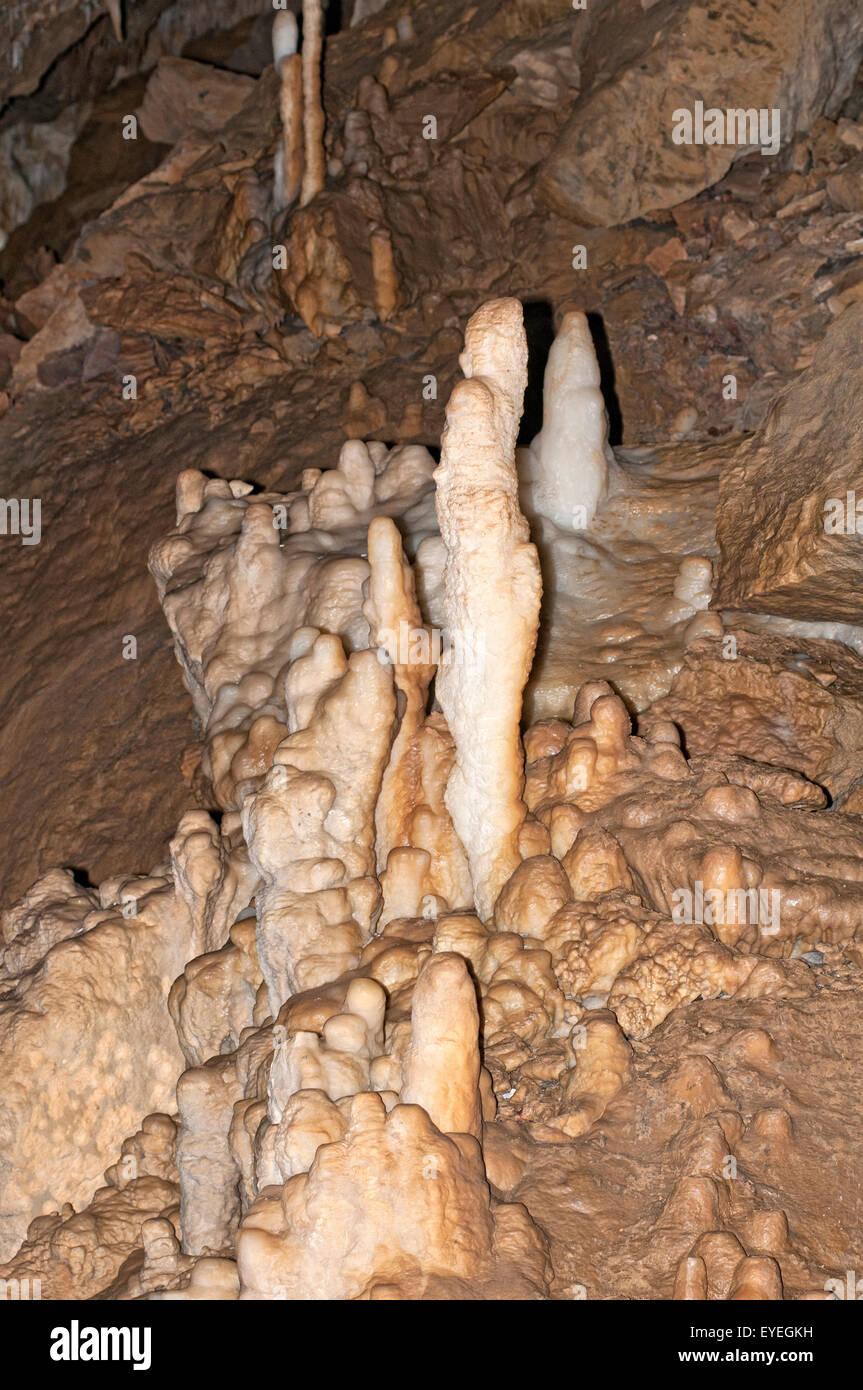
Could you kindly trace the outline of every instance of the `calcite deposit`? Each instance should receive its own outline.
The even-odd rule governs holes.
[[[862,1266],[863,897],[863,414],[863,24],[848,0],[735,3],[711,12],[686,0],[454,4],[455,0],[121,5],[15,0],[0,66],[0,311],[0,699],[0,1289],[8,1296],[111,1303],[487,1300],[809,1303],[847,1297]]]

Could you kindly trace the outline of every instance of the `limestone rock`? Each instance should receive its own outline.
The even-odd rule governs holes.
[[[452,1296],[464,1281],[479,1286],[500,1283],[500,1296],[536,1297],[541,1293],[545,1276],[544,1243],[523,1208],[499,1206],[490,1198],[478,1145],[473,1137],[441,1135],[421,1106],[399,1104],[388,1115],[379,1097],[367,1094],[353,1098],[346,1138],[320,1148],[310,1172],[291,1178],[277,1195],[262,1195],[246,1217],[239,1235],[238,1254],[242,1298],[258,1299],[419,1297]],[[321,1248],[329,1251],[326,1260],[318,1258]]]
[[[254,79],[237,74],[221,71],[209,65],[178,58],[162,58],[148,83],[146,94],[138,113],[141,128],[148,139],[159,144],[173,145],[191,130],[215,135],[240,110],[255,86]]]
[[[781,111],[781,140],[784,145],[825,111],[834,112],[848,93],[863,50],[863,21],[856,6],[840,0],[819,7],[816,17],[804,0],[772,0],[754,7],[742,0],[708,11],[696,0],[681,0],[670,6],[650,6],[643,12],[625,0],[603,14],[600,23],[611,31],[626,23],[627,41],[598,62],[593,84],[581,93],[569,121],[543,169],[541,187],[551,206],[582,224],[608,226],[628,221],[652,209],[671,207],[719,181],[739,154],[765,142],[747,131],[738,144],[723,130],[722,143],[674,143],[675,112],[702,103],[704,109]],[[833,54],[830,63],[813,58],[824,43]]]
[[[735,646],[704,640],[689,644],[668,696],[656,702],[639,722],[639,730],[648,729],[655,719],[672,720],[680,729],[689,754],[734,753],[755,761],[795,770],[827,789],[833,798],[842,797],[863,775],[863,731],[859,691],[863,688],[863,664],[854,652],[839,643],[734,629],[729,632]]]
[[[162,881],[155,880],[144,894],[136,885],[122,891],[137,905],[134,918],[106,909],[92,912],[82,933],[60,942],[0,1002],[0,1035],[4,1059],[0,1100],[0,1131],[4,1156],[0,1177],[4,1215],[0,1224],[0,1256],[9,1257],[17,1247],[32,1218],[69,1200],[83,1204],[92,1196],[102,1172],[121,1142],[148,1112],[172,1109],[175,1085],[183,1063],[167,1007],[167,991],[189,954],[193,927],[187,909]],[[121,1084],[108,1105],[103,1103],[104,1068]]]
[[[831,327],[811,366],[775,400],[765,423],[741,446],[735,461],[721,476],[717,531],[722,558],[714,606],[775,614],[812,621],[854,624],[863,622],[859,575],[863,559],[863,419],[860,407],[863,366],[863,304],[849,307]]]

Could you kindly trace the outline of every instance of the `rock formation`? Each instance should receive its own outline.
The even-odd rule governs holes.
[[[860,616],[863,34],[857,6],[638,4],[377,3],[107,5],[15,0],[0,64],[0,295],[0,616],[3,620],[0,745],[0,1288],[78,1302],[547,1300],[807,1303],[845,1297],[859,1260],[863,927],[863,629]]]
[[[435,474],[437,515],[446,552],[444,613],[451,644],[436,684],[436,694],[455,743],[456,762],[447,786],[446,803],[469,861],[479,916],[489,918],[500,889],[518,862],[518,834],[525,813],[522,801],[523,759],[519,736],[521,700],[531,665],[538,630],[541,583],[537,556],[518,502],[515,444],[526,382],[526,344],[518,302],[504,299],[484,306],[469,322],[460,363],[467,379],[455,388],[448,406],[440,467]]]
[[[550,349],[545,372],[543,396],[543,428],[520,458],[520,470],[528,515],[538,524],[543,516],[563,530],[584,530],[593,521],[617,471],[613,453],[609,446],[606,410],[600,386],[600,373],[587,320],[583,313],[568,312]]]

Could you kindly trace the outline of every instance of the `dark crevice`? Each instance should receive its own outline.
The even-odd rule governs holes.
[[[615,372],[604,322],[601,315],[595,311],[587,314],[588,325],[590,329],[600,371],[600,386],[605,403],[609,427],[609,442],[613,447],[622,444],[624,432],[622,413],[615,386]]]

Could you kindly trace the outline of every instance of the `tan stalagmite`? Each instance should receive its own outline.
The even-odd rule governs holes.
[[[282,132],[275,159],[274,204],[276,211],[289,207],[298,197],[302,183],[304,163],[303,142],[303,90],[302,59],[298,51],[298,28],[296,16],[290,11],[282,10],[274,16],[272,35],[274,62],[280,81],[280,113]]]
[[[200,777],[209,789],[203,798],[227,810],[238,811],[246,794],[260,783],[284,734],[300,727],[284,706],[288,685],[309,718],[320,689],[301,695],[294,687],[309,680],[300,660],[322,633],[327,637],[320,654],[330,660],[332,639],[342,637],[349,652],[368,646],[368,623],[362,614],[363,586],[370,572],[362,553],[370,520],[378,513],[401,515],[409,509],[422,535],[435,525],[431,501],[434,458],[420,445],[398,445],[389,450],[379,441],[350,440],[342,447],[337,468],[304,470],[299,489],[285,494],[253,494],[245,481],[206,477],[197,470],[184,470],[177,483],[177,530],[152,546],[151,565],[203,732]]]
[[[386,322],[399,306],[399,286],[391,235],[388,228],[382,227],[372,231],[370,235],[370,247],[375,295],[375,304],[378,316],[382,322]]]
[[[228,1243],[239,1221],[241,1208],[236,1169],[229,1145],[230,1120],[234,1101],[230,1061],[220,1059],[215,1065],[187,1070],[180,1078],[177,1089],[177,1102],[181,1124],[177,1155],[181,1190],[181,1221],[184,1252],[194,1255],[216,1254]]]
[[[249,861],[245,846],[233,851],[209,812],[202,810],[185,812],[169,845],[171,866],[176,894],[187,905],[194,927],[194,945],[198,954],[214,950],[224,945],[238,910],[246,906],[254,894],[257,876]]]
[[[390,517],[376,517],[368,530],[368,554],[370,571],[363,611],[370,628],[370,646],[378,648],[380,659],[391,661],[396,688],[404,698],[404,706],[376,810],[376,844],[379,868],[384,868],[390,849],[410,844],[408,824],[413,805],[409,756],[414,739],[424,721],[427,695],[435,670],[431,649],[431,634],[424,626],[416,596],[413,572],[405,558],[398,528]]]
[[[547,1293],[550,1271],[544,1238],[522,1206],[496,1202],[486,1181],[481,1150],[475,1139],[462,1133],[442,1134],[420,1105],[397,1104],[388,1112],[381,1096],[366,1092],[343,1101],[344,1138],[338,1138],[339,1115],[327,1107],[325,1098],[317,1097],[315,1123],[324,1133],[309,1170],[294,1173],[282,1186],[270,1185],[261,1191],[243,1219],[236,1243],[242,1300],[316,1300],[460,1298],[468,1286],[473,1296],[537,1297]]]
[[[708,1295],[708,1287],[706,1267],[703,1260],[699,1257],[686,1256],[680,1262],[677,1268],[672,1296],[673,1301],[705,1301]]]
[[[479,1020],[475,987],[463,958],[451,952],[431,955],[419,977],[413,995],[411,1021],[411,1038],[404,1064],[404,1082],[400,1097],[403,1104],[418,1104],[424,1108],[442,1133],[468,1133],[482,1140],[482,1113],[479,1088],[480,1069]]]
[[[323,0],[303,0],[303,32],[302,57],[304,151],[305,155],[300,201],[300,206],[305,206],[324,187],[325,177],[324,139],[325,119],[321,96],[322,78],[321,70],[323,47]]]
[[[321,665],[325,687],[308,724],[283,740],[259,792],[247,796],[243,806],[243,826],[251,860],[264,880],[256,895],[258,954],[273,1014],[293,993],[320,985],[354,967],[380,907],[379,890],[374,874],[374,811],[392,739],[396,705],[391,672],[377,660],[376,653],[366,650],[352,653],[340,677],[331,685]],[[325,635],[316,641],[331,644]]]
[[[378,649],[379,659],[390,663],[399,700],[398,726],[375,811],[376,852],[384,903],[380,926],[398,916],[407,916],[469,904],[473,895],[467,863],[442,798],[453,761],[453,743],[438,714],[425,718],[429,687],[436,669],[438,631],[425,627],[417,600],[414,573],[404,555],[400,532],[390,517],[376,517],[368,530],[369,578],[364,587],[363,614],[369,625],[370,645]]]
[[[526,811],[522,801],[524,762],[519,730],[523,689],[528,678],[536,642],[542,585],[538,557],[518,501],[515,447],[527,378],[527,349],[521,306],[515,299],[499,299],[483,305],[468,322],[460,364],[467,379],[454,387],[448,405],[437,484],[436,511],[446,549],[445,612],[451,647],[437,679],[436,694],[456,743],[456,764],[447,789],[446,802],[469,859],[477,909],[483,920],[490,918],[498,892],[519,862],[517,836]]]

